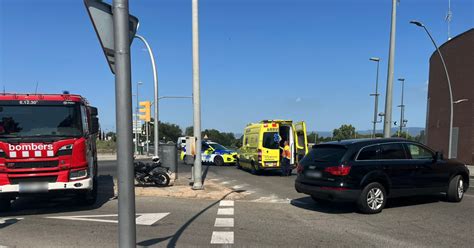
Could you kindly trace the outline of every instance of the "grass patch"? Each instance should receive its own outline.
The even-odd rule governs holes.
[[[100,153],[115,153],[116,151],[116,142],[115,142],[111,140],[97,140],[97,152]]]

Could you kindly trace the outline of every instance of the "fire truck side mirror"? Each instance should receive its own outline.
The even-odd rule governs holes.
[[[95,107],[89,107],[90,115],[93,116],[98,116],[98,109]]]
[[[97,117],[93,116],[91,119],[91,128],[90,133],[93,134],[97,134],[99,131],[99,119]]]

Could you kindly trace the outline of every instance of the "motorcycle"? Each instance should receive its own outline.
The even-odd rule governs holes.
[[[152,161],[152,163],[134,162],[134,166],[135,178],[139,185],[155,185],[159,187],[164,187],[169,185],[170,183],[171,171],[170,173],[169,167],[163,167],[160,161],[160,159],[155,157]]]

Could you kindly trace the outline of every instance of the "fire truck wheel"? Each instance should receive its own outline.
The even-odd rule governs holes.
[[[11,200],[9,199],[0,199],[0,212],[5,212],[9,210],[10,210],[11,206]]]

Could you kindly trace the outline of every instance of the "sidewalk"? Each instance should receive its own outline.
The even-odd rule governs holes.
[[[185,173],[179,172],[179,178],[175,180],[172,186],[165,187],[145,186],[135,185],[135,196],[156,197],[187,198],[188,199],[205,199],[216,200],[227,199],[234,200],[241,199],[248,195],[249,193],[232,189],[221,184],[217,183],[216,179],[212,176],[208,174],[204,182],[202,190],[193,190],[190,183],[191,173]],[[114,192],[116,196],[118,195],[117,180],[114,178]]]
[[[97,156],[98,161],[110,161],[117,160],[117,154],[115,153],[98,153]],[[152,157],[152,155],[148,156],[144,155],[139,155],[134,158],[139,159],[151,159]]]

